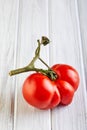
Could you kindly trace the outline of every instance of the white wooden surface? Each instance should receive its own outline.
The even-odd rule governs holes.
[[[87,9],[87,1],[85,0],[27,0],[0,0],[0,130],[36,130],[34,129],[41,130],[87,130],[87,93],[86,89],[87,79],[87,66],[86,68],[87,60],[87,54],[86,50],[87,46],[87,14],[86,16]],[[35,54],[33,53],[36,47],[36,40],[42,36],[42,35],[46,35],[51,39],[52,43],[43,49],[41,56],[50,66],[56,63],[64,63],[69,64],[75,67],[79,71],[80,77],[80,83],[79,88],[75,95],[73,102],[69,106],[63,107],[58,107],[53,110],[46,110],[42,111],[32,107],[25,102],[22,96],[21,89],[23,83],[25,79],[30,73],[23,74],[12,77],[9,77],[8,74],[9,70],[20,67],[25,66],[33,56]],[[39,61],[36,65],[42,66]]]

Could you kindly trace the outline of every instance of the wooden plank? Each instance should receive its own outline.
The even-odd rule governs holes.
[[[14,78],[10,78],[8,75],[9,70],[14,67],[14,55],[15,41],[17,29],[17,16],[18,6],[17,0],[10,0],[6,1],[0,0],[0,130],[12,130],[13,128],[14,105]]]
[[[84,72],[84,66],[85,64],[85,75],[87,78],[86,71],[87,73],[86,64],[87,55],[86,48],[86,22],[87,20],[85,16],[87,2],[85,0],[81,1],[82,0],[76,0],[72,1],[66,0],[53,0],[49,1],[43,0],[40,2],[39,0],[35,1],[23,1],[25,0],[19,1],[10,1],[12,0],[4,1],[0,0],[0,129],[5,130],[13,130],[11,129],[18,130],[31,130],[36,129],[43,130],[47,129],[48,130],[52,129],[53,130],[68,130],[66,129],[75,130],[86,130],[87,126],[87,111],[86,98],[87,100]],[[47,63],[51,65],[57,63],[66,63],[72,65],[79,71],[81,82],[78,90],[75,95],[74,99],[71,105],[64,107],[59,107],[54,109],[50,116],[50,110],[46,111],[42,111],[34,108],[28,105],[24,100],[22,96],[22,91],[21,93],[22,86],[24,79],[31,73],[22,74],[12,78],[8,77],[8,71],[12,68],[21,67],[26,65],[31,59],[33,57],[37,38],[39,38],[43,35],[48,35],[49,33],[52,43],[50,46],[50,54],[49,51],[49,46],[43,49],[41,56]],[[37,61],[37,65],[38,65],[43,67],[41,63]],[[79,17],[77,16],[79,12]],[[83,66],[83,61],[85,62]]]
[[[18,34],[17,53],[17,68],[20,67],[27,65],[31,59],[34,55],[34,51],[37,45],[36,41],[39,38],[43,35],[48,35],[48,8],[47,4],[48,4],[46,0],[38,1],[40,0],[35,1],[31,0],[21,0],[19,4],[19,23]],[[50,110],[46,111],[39,110],[28,105],[23,98],[21,90],[22,89],[22,85],[25,79],[31,73],[23,73],[25,74],[18,75],[16,79],[16,83],[15,102],[15,117],[14,115],[15,122],[14,120],[15,125],[14,129],[17,130],[35,130],[33,129],[42,130],[50,130]],[[45,48],[43,48],[42,51],[41,55],[43,54],[42,58],[46,60],[45,61],[49,63],[49,48],[47,47]],[[38,62],[35,64],[41,67],[43,65],[39,62]]]
[[[80,28],[81,34],[82,47],[83,53],[84,66],[85,70],[85,77],[87,77],[87,13],[86,15],[87,9],[87,0],[83,0],[82,2],[82,0],[78,0],[77,3],[78,3],[78,7],[79,21]],[[86,79],[86,83],[87,85],[87,81]]]
[[[86,120],[87,118],[87,114],[86,93],[86,86],[84,76],[84,70],[82,53],[80,32],[79,25],[78,17],[77,2],[76,0],[72,1],[68,0],[51,0],[49,3],[49,15],[50,33],[50,37],[53,44],[51,45],[50,50],[50,65],[57,63],[62,63],[69,64],[73,66],[78,70],[80,77],[80,83],[79,88],[76,93],[73,100],[72,104],[69,104],[71,105],[65,107],[61,107],[61,106],[52,110],[52,130],[86,130],[87,128],[87,124]]]

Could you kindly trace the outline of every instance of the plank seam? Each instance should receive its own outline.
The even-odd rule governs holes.
[[[52,1],[50,0],[51,1],[48,0],[48,33],[50,41],[51,39],[51,34],[52,30],[51,32],[51,27],[52,23],[51,25],[52,20],[51,15],[51,5]],[[50,130],[52,130],[52,110],[50,110]],[[50,49],[50,45],[49,47],[49,65],[51,65],[51,61],[50,52],[51,54]]]
[[[14,70],[16,68],[17,64],[17,48],[18,40],[19,26],[19,10],[20,4],[20,0],[18,0],[17,5],[18,3],[17,10],[17,14],[16,27],[16,35],[15,40],[14,53]],[[13,109],[13,121],[12,130],[16,130],[16,118],[17,104],[17,88],[16,81],[16,77],[13,78],[13,82],[14,86],[13,84],[14,92],[13,90],[14,94],[13,92],[14,96],[13,94],[14,98],[13,101],[14,99],[13,103],[12,103],[14,108]]]

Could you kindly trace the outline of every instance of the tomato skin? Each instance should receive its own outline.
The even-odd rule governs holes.
[[[72,86],[67,82],[62,80],[57,80],[57,85],[59,86],[57,86],[61,96],[61,104],[67,105],[71,103],[74,95],[74,90]]]
[[[35,74],[31,74],[25,81],[23,86],[22,91],[24,98],[27,102],[33,106],[34,106],[41,109],[45,109],[52,108],[59,104],[60,102],[60,95],[57,89],[56,89],[57,87],[55,82],[50,80],[48,77],[40,73],[33,73]],[[56,93],[55,103],[52,103],[52,100],[55,94]],[[57,101],[56,99],[57,97]]]
[[[51,109],[55,107],[60,103],[61,99],[59,91],[57,87],[55,87],[55,91],[52,99],[50,103],[45,109]]]
[[[68,65],[62,64],[57,64],[53,66],[52,65],[52,70],[53,70],[57,73],[58,77],[55,82],[56,82],[58,90],[59,90],[61,97],[61,104],[67,105],[71,103],[74,95],[74,93],[77,89],[79,85],[79,81],[80,81],[78,73],[74,68]]]
[[[60,79],[66,81],[71,84],[75,91],[76,91],[79,85],[79,81],[80,81],[78,72],[71,66],[64,64],[57,64],[53,66],[52,65],[52,69],[57,73],[58,77],[58,79]]]

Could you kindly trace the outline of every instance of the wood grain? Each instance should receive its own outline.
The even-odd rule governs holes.
[[[66,107],[61,107],[55,108],[52,112],[52,130],[58,130],[56,129],[63,130],[86,130],[87,107],[86,102],[86,86],[84,78],[84,70],[82,53],[81,42],[80,32],[79,25],[78,16],[77,3],[76,1],[62,0],[51,0],[49,7],[50,25],[50,36],[54,45],[50,46],[50,63],[51,65],[55,63],[65,63],[71,65],[73,65],[78,71],[79,72],[81,81],[80,84],[78,91],[77,91],[73,100],[72,104]]]
[[[34,51],[37,45],[37,39],[44,35],[48,35],[48,27],[47,29],[48,23],[48,13],[47,4],[48,4],[46,0],[38,1],[40,0],[34,1],[33,0],[29,1],[22,0],[19,4],[19,25],[18,32],[17,51],[17,63],[16,67],[21,67],[27,65],[30,61],[31,59],[34,55]],[[18,75],[16,79],[16,87],[17,87],[15,95],[16,96],[15,101],[15,120],[14,129],[17,130],[35,130],[33,129],[42,130],[49,130],[51,129],[50,118],[50,110],[46,111],[42,111],[34,108],[27,104],[23,98],[21,90],[22,89],[22,85],[25,79],[30,73],[25,73],[27,74]],[[47,47],[45,48],[43,48],[42,51],[41,55],[49,64],[49,48]],[[41,67],[42,65],[39,61],[35,64]],[[43,57],[42,55],[43,53]]]
[[[86,81],[87,73],[86,65],[87,61],[87,53],[86,48],[87,36],[86,38],[87,32],[87,19],[86,14],[87,10],[86,5],[87,7],[87,0],[35,0],[37,1],[29,0],[0,0],[0,130],[36,130],[34,129],[41,130],[87,130],[87,93],[86,89],[87,79]],[[49,37],[51,41],[51,44],[47,46],[42,48],[41,57],[51,66],[56,63],[63,63],[71,65],[77,69],[79,73],[80,77],[80,83],[79,88],[75,94],[72,104],[64,107],[60,106],[52,110],[40,110],[33,107],[27,104],[23,98],[22,93],[22,86],[25,79],[31,73],[26,73],[12,77],[9,77],[8,74],[9,70],[12,69],[22,67],[28,64],[34,55],[34,51],[37,45],[37,39],[40,38],[44,35]],[[44,67],[39,60],[35,66]]]
[[[8,0],[9,1],[4,0],[0,0],[0,129],[3,130],[12,130],[13,126],[14,112],[14,78],[10,78],[8,75],[9,70],[12,68],[14,68],[14,62],[15,42],[16,38],[17,24],[17,13],[18,15],[17,4],[18,6],[17,0],[12,0],[14,1]]]
[[[78,8],[79,22],[80,27],[81,37],[82,45],[81,45],[83,53],[83,57],[85,72],[85,76],[86,84],[87,86],[87,77],[86,79],[87,75],[87,66],[86,68],[87,64],[87,15],[86,14],[87,10],[86,12],[87,8],[87,0],[83,0],[82,2],[82,0],[78,0],[77,2],[78,4]]]

